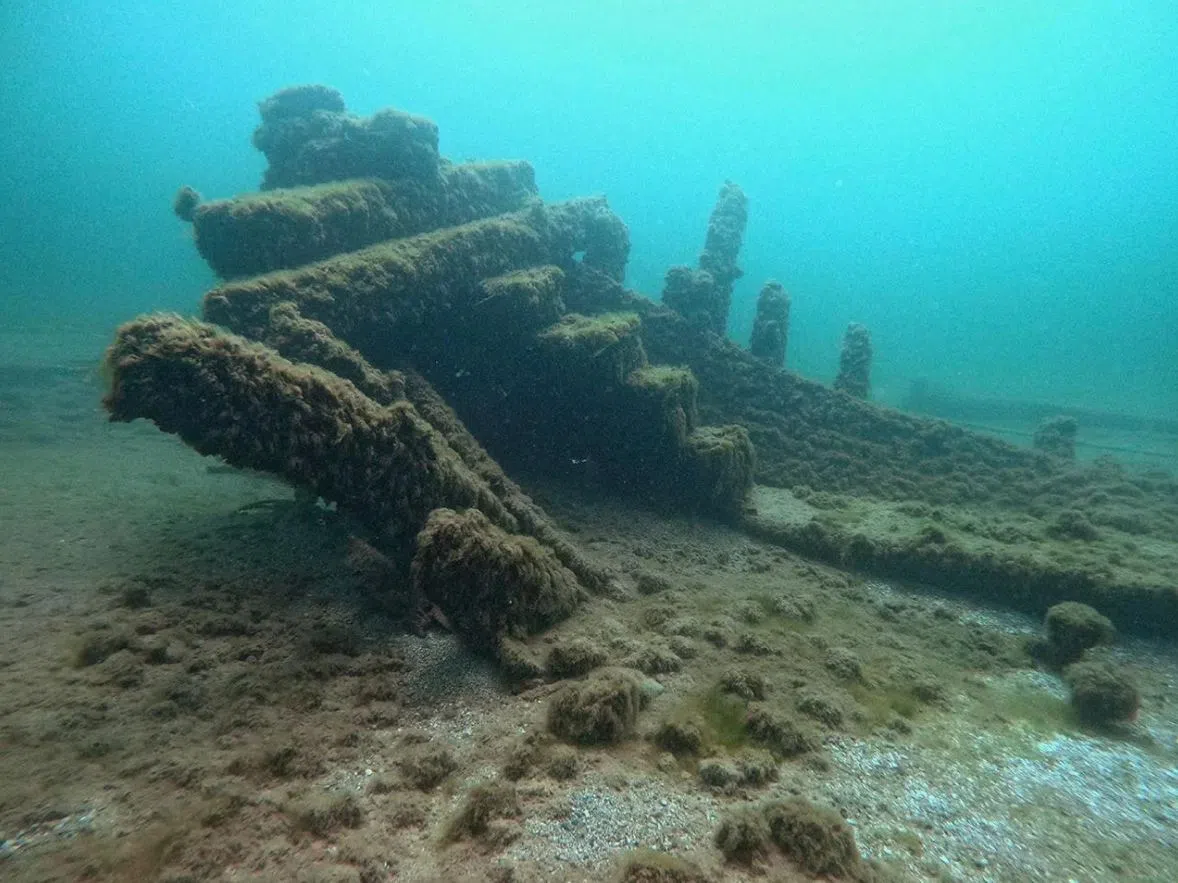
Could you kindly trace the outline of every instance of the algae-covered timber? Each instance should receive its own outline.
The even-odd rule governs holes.
[[[851,323],[845,334],[840,355],[840,368],[834,383],[834,388],[860,399],[868,399],[870,392],[870,373],[872,358],[872,346],[869,330],[860,323]]]
[[[428,179],[437,174],[440,158],[438,151],[438,128],[432,120],[389,108],[365,118],[347,113],[342,96],[333,88],[317,85],[288,87],[259,103],[261,123],[253,135],[253,145],[265,155],[269,163],[262,181],[262,190],[324,183],[328,181],[363,177]]]
[[[562,565],[553,552],[531,537],[512,537],[477,510],[458,512],[440,507],[432,512],[417,539],[412,571],[418,592],[449,612],[451,621],[471,646],[497,656],[505,638],[523,638],[541,631],[570,615],[586,595],[573,573]]]
[[[1129,631],[1174,634],[1177,586],[1172,576],[1178,563],[1178,481],[1169,475],[1132,473],[1107,459],[1081,465],[952,425],[866,402],[769,364],[731,342],[706,332],[675,312],[634,294],[597,284],[578,295],[584,303],[598,296],[613,309],[624,308],[642,315],[642,341],[651,360],[688,366],[699,381],[699,419],[706,424],[738,424],[747,430],[756,451],[755,480],[764,487],[752,497],[753,517],[744,521],[753,532],[808,555],[877,573],[942,585],[1039,614],[1058,600],[1085,600],[1108,609],[1119,625]],[[813,511],[800,521],[765,501],[772,488],[793,489],[787,496],[809,508],[809,500],[833,497],[850,499],[849,510],[864,513],[848,523],[841,511]],[[943,521],[965,523],[964,542],[932,543],[947,525],[894,517],[904,511],[930,513]]]
[[[774,367],[783,368],[785,364],[788,344],[789,318],[791,303],[790,296],[779,282],[771,280],[764,284],[758,297],[755,318],[750,338],[749,352]]]
[[[750,533],[819,559],[872,573],[939,586],[1038,615],[1061,601],[1080,601],[1100,608],[1127,632],[1173,636],[1178,618],[1178,588],[1172,576],[1178,569],[1178,544],[1159,540],[1141,544],[1113,531],[1095,541],[1062,540],[1048,535],[1040,518],[1009,510],[842,497],[807,490],[799,495],[786,490],[762,486],[755,490],[743,522]]]
[[[565,309],[562,297],[564,286],[564,273],[559,267],[548,265],[518,270],[482,281],[483,296],[471,306],[472,320],[481,324],[490,324],[514,337],[526,337],[558,321]]]
[[[427,325],[446,320],[446,314],[473,303],[482,279],[549,261],[541,236],[519,215],[498,217],[375,245],[302,267],[227,283],[209,292],[204,299],[204,317],[248,336],[262,329],[268,309],[279,302],[293,302],[304,316],[322,321],[373,359],[376,341],[384,341],[387,348],[402,352]],[[371,348],[355,342],[369,340]]]
[[[151,419],[163,431],[176,434],[202,454],[219,456],[234,466],[268,471],[347,509],[369,525],[383,545],[402,559],[416,547],[413,570],[417,592],[446,610],[474,648],[498,656],[502,638],[526,636],[567,616],[586,594],[577,574],[564,563],[586,574],[589,585],[602,585],[606,577],[556,534],[547,518],[512,486],[494,488],[466,464],[476,453],[459,454],[407,398],[379,404],[330,371],[286,360],[264,346],[225,333],[209,325],[168,316],[154,316],[123,325],[107,356],[112,387],[104,403],[113,420]],[[416,396],[429,402],[417,380]],[[523,526],[510,509],[525,515]],[[483,464],[483,475],[498,477]],[[532,527],[538,536],[519,535]],[[465,440],[450,427],[452,438]]]
[[[537,196],[533,170],[526,161],[442,165],[438,179],[425,182],[407,178],[388,180],[373,178],[334,181],[318,185],[272,190],[198,204],[191,212],[197,249],[218,276],[229,279],[298,266],[386,240],[408,236],[521,209]]]
[[[757,481],[778,487],[809,486],[834,491],[897,499],[923,499],[934,502],[957,500],[999,500],[1018,492],[1020,483],[1051,475],[1058,470],[1045,456],[939,421],[923,418],[840,395],[822,384],[767,364],[732,342],[697,331],[678,314],[637,297],[632,307],[643,315],[643,340],[649,356],[659,362],[687,365],[700,381],[700,418],[707,423],[738,423],[746,427],[758,452]]]
[[[685,465],[680,474],[681,487],[678,492],[681,499],[690,504],[731,515],[741,515],[744,504],[752,487],[755,468],[755,450],[744,427],[733,424],[718,426],[699,427],[687,437],[685,447]]]
[[[516,531],[518,524],[488,486],[466,466],[435,429],[405,400],[382,406],[333,373],[309,365],[290,362],[264,346],[221,331],[209,325],[164,315],[137,320],[122,326],[107,356],[112,387],[104,403],[114,420],[127,421],[146,417],[166,432],[176,434],[202,454],[219,456],[231,465],[270,472],[349,509],[374,526],[397,535],[414,534],[423,527],[431,511],[440,507],[477,507],[503,528]]]
[[[375,368],[357,351],[335,337],[324,324],[300,316],[292,304],[287,303],[271,308],[269,325],[262,337],[263,342],[289,360],[318,366],[350,381],[365,395],[383,406],[404,399],[441,435],[467,468],[486,483],[523,530],[553,550],[562,563],[589,589],[605,588],[613,577],[609,571],[590,561],[556,526],[549,517],[503,470],[468,430],[447,402],[423,376],[411,370],[382,371]]]
[[[590,248],[597,219],[604,209],[600,201],[582,200],[555,206],[542,206],[371,246],[294,269],[228,282],[209,292],[204,299],[204,318],[252,337],[264,326],[266,310],[278,302],[293,302],[303,315],[323,322],[378,364],[392,363],[420,350],[433,334],[462,321],[486,295],[484,280],[542,265],[562,266],[572,262],[574,252]]]
[[[635,370],[646,365],[647,361],[638,332],[641,319],[632,312],[591,316],[569,314],[539,335],[539,351],[548,359],[553,374],[569,386],[598,386],[602,384],[621,384]]]
[[[631,419],[632,432],[646,430],[656,435],[650,439],[650,447],[655,450],[667,446],[675,450],[683,448],[690,434],[698,425],[697,399],[698,382],[690,370],[681,366],[647,365],[627,375],[624,394],[629,403],[628,409],[636,419]]]

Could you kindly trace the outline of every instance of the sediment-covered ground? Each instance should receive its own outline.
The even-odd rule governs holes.
[[[836,810],[866,861],[849,865],[857,879],[967,880],[1166,880],[1178,878],[1177,663],[1171,646],[1124,638],[1108,653],[1138,681],[1143,705],[1135,722],[1113,731],[1091,731],[1074,721],[1059,677],[1036,667],[1024,648],[1039,623],[940,593],[862,579],[713,522],[665,515],[599,493],[589,474],[581,484],[523,483],[593,559],[619,573],[618,590],[594,599],[532,648],[548,667],[544,677],[511,686],[434,622],[424,634],[408,634],[352,539],[356,526],[271,479],[226,469],[146,424],[108,425],[100,411],[96,358],[40,350],[0,369],[0,672],[0,876],[13,880],[594,880],[621,877],[627,862],[681,863],[660,879],[813,880],[800,859],[768,844],[725,857],[714,838],[740,808],[784,805],[797,796]],[[626,706],[608,720],[552,719],[568,686],[619,682]],[[871,526],[871,512],[836,498],[807,501],[831,521]],[[607,744],[581,744],[586,733],[618,736]],[[26,335],[4,350],[37,349]]]

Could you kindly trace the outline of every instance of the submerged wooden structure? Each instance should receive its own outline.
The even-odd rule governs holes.
[[[544,203],[527,162],[453,164],[439,156],[434,123],[391,109],[363,119],[348,113],[338,92],[318,86],[287,89],[264,101],[254,143],[270,160],[260,193],[203,203],[189,187],[177,194],[176,212],[193,224],[198,250],[224,282],[205,295],[200,321],[148,316],[122,327],[109,355],[113,386],[106,402],[115,420],[144,417],[231,464],[269,471],[362,517],[383,549],[405,564],[423,597],[441,607],[473,644],[502,658],[505,642],[545,628],[613,577],[592,563],[508,477],[499,462],[559,471],[590,466],[615,491],[737,521],[760,535],[830,561],[979,591],[1031,610],[1065,599],[1096,602],[1130,628],[1177,632],[1178,484],[1166,476],[1132,476],[1109,462],[1091,468],[869,402],[862,344],[843,392],[784,370],[789,296],[775,287],[752,353],[723,337],[748,208],[743,192],[728,182],[721,191],[698,266],[671,268],[661,304],[625,288],[628,228],[602,198]],[[1126,539],[1145,553],[1132,561]]]

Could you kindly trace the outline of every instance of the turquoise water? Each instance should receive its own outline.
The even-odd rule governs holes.
[[[249,145],[258,100],[289,83],[323,82],[340,89],[356,113],[391,105],[436,119],[449,157],[528,158],[548,199],[603,192],[632,228],[629,284],[656,297],[667,265],[695,261],[715,192],[726,177],[739,182],[750,197],[750,221],[729,332],[746,341],[758,287],[769,276],[782,280],[794,297],[790,366],[812,377],[833,377],[842,330],[850,320],[868,324],[876,342],[876,396],[898,402],[914,377],[929,377],[962,391],[1152,414],[1174,413],[1178,400],[1178,9],[1170,2],[861,2],[450,2],[81,2],[12,0],[0,6],[0,107],[0,318],[10,327],[81,329],[100,343],[111,326],[137,312],[160,307],[190,311],[213,280],[170,210],[171,195],[184,182],[213,198],[256,188],[264,161]]]

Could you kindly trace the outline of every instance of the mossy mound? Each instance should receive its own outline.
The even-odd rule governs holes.
[[[759,804],[745,804],[735,807],[723,818],[715,836],[715,843],[728,861],[746,864],[769,857],[771,846],[775,846],[796,868],[809,875],[865,882],[877,879],[876,873],[861,857],[851,829],[836,810],[819,806],[799,797]]]
[[[452,751],[445,745],[426,745],[411,747],[398,762],[398,767],[408,783],[422,791],[430,791],[436,787],[459,767]]]
[[[510,534],[494,525],[484,514],[474,509],[463,512],[442,508],[433,512],[417,538],[417,550],[412,562],[412,578],[422,596],[431,599],[448,614],[455,627],[474,648],[496,656],[504,637],[522,638],[540,631],[568,616],[586,595],[573,573],[562,565],[553,552],[531,537]]]
[[[729,791],[739,786],[757,787],[778,779],[778,764],[768,751],[756,749],[745,749],[732,758],[715,757],[706,759],[700,762],[698,770],[700,779],[705,785],[725,791]]]
[[[604,666],[608,659],[608,653],[604,648],[585,638],[576,638],[555,644],[549,651],[546,662],[546,669],[553,677],[564,678],[581,676],[596,668]]]
[[[296,830],[302,831],[317,837],[328,837],[341,828],[359,828],[364,822],[365,814],[356,797],[351,794],[335,794],[324,792],[316,792],[297,801],[288,811],[292,816]]]
[[[708,883],[713,879],[695,864],[667,853],[643,849],[623,856],[617,877],[617,883]]]
[[[519,817],[522,811],[517,790],[509,783],[491,782],[475,786],[469,791],[459,809],[447,822],[443,831],[443,839],[449,842],[474,839],[482,840],[491,845],[502,846],[510,837],[507,831],[496,830],[496,822]]]
[[[1104,644],[1110,644],[1114,641],[1116,632],[1112,622],[1091,606],[1076,602],[1063,602],[1049,608],[1045,617],[1045,628],[1050,653],[1055,664],[1064,665],[1079,660],[1086,650]]]
[[[541,772],[559,781],[567,781],[577,777],[581,766],[579,753],[575,748],[555,742],[552,736],[545,732],[531,732],[511,748],[503,767],[503,776],[511,781],[518,781],[526,776]]]
[[[733,787],[740,781],[740,774],[735,764],[720,758],[708,758],[701,761],[698,768],[698,774],[701,781],[705,784],[714,788],[725,789]]]
[[[730,810],[722,819],[714,837],[715,846],[722,852],[728,862],[748,864],[768,856],[771,843],[771,834],[768,822],[760,808],[755,806],[743,805]]]
[[[764,700],[769,689],[766,679],[759,673],[741,669],[733,669],[722,673],[719,682],[719,688],[722,692],[729,693],[747,700]]]
[[[584,680],[568,684],[551,699],[548,710],[548,728],[553,734],[572,742],[587,745],[616,743],[632,735],[639,711],[645,706],[645,699],[638,674],[626,669],[603,669],[592,674]]]
[[[754,704],[749,709],[745,718],[744,727],[748,737],[771,751],[776,757],[787,759],[818,749],[821,745],[817,737],[807,728],[791,717],[759,704]]]
[[[837,811],[816,805],[800,798],[771,802],[763,808],[773,843],[798,867],[811,874],[853,879],[861,872],[862,862],[852,830]]]
[[[1064,671],[1064,678],[1071,691],[1071,703],[1082,722],[1095,726],[1106,726],[1134,719],[1139,709],[1141,699],[1139,691],[1128,673],[1121,668],[1104,661],[1081,661],[1067,667]]]
[[[1090,542],[1100,539],[1101,535],[1099,531],[1084,512],[1076,509],[1066,509],[1057,513],[1045,528],[1045,533],[1050,537],[1063,540],[1072,540]]]
[[[656,744],[663,749],[676,755],[697,755],[705,748],[705,738],[703,730],[696,722],[689,720],[669,720],[664,722],[654,734],[653,739]]]
[[[774,781],[778,778],[779,771],[777,762],[770,752],[758,749],[746,749],[737,753],[733,759],[739,774],[741,784],[749,786],[759,786]]]
[[[1033,438],[1033,448],[1065,460],[1074,460],[1076,439],[1078,424],[1074,417],[1066,416],[1055,416],[1044,420],[1036,429]]]

